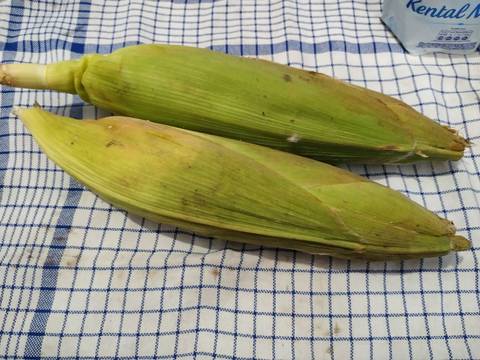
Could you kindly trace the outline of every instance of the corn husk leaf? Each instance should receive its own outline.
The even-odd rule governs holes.
[[[47,65],[17,64],[3,65],[0,69],[0,83],[15,86],[51,89],[78,94],[86,101],[116,113],[257,144],[328,162],[341,163],[402,163],[426,160],[457,160],[461,158],[468,143],[455,131],[442,126],[397,99],[373,91],[336,80],[328,76],[262,60],[232,56],[204,49],[170,45],[140,45],[123,48],[108,55],[89,54],[80,59]]]
[[[15,110],[47,156],[64,170],[108,202],[128,211],[155,221],[175,225],[205,235],[235,241],[349,258],[383,259],[399,259],[442,255],[454,250],[463,250],[469,248],[469,241],[456,235],[453,225],[397,192],[341,169],[313,160],[247,143],[126,117],[110,117],[99,120],[75,120],[46,112],[38,108]]]

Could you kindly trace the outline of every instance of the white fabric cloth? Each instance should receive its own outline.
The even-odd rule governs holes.
[[[474,144],[461,161],[398,166],[351,166],[347,168],[395,189],[456,224],[460,233],[473,241],[473,250],[438,258],[386,263],[352,262],[202,238],[132,216],[110,206],[85,189],[47,159],[21,123],[10,113],[13,105],[30,106],[36,101],[52,111],[75,117],[99,117],[103,113],[74,96],[45,91],[1,88],[0,152],[0,358],[159,358],[356,359],[480,359],[479,257],[480,253],[480,150]],[[380,1],[323,0],[273,1],[168,1],[110,0],[93,2],[79,1],[3,1],[0,10],[0,45],[2,62],[49,62],[78,57],[89,52],[107,53],[126,45],[138,43],[168,43],[211,48],[242,56],[254,56],[317,71],[397,97],[444,125],[450,125],[474,143],[480,142],[480,53],[467,56],[429,55],[420,57],[407,54],[380,21]]]

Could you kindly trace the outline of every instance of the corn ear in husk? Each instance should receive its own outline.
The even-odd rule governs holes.
[[[15,110],[47,156],[80,182],[111,204],[154,221],[175,225],[205,235],[235,241],[347,258],[362,258],[380,260],[438,256],[470,247],[469,240],[456,235],[452,223],[439,217],[397,192],[336,167],[302,157],[247,143],[126,117],[110,117],[99,120],[76,120],[55,115],[37,108]]]
[[[0,67],[0,83],[13,86],[54,90],[77,94],[86,101],[115,113],[158,122],[174,126],[249,142],[328,162],[373,163],[404,163],[422,160],[457,160],[461,158],[468,143],[453,130],[442,126],[421,114],[403,102],[383,94],[336,80],[328,76],[266,61],[233,56],[204,49],[169,45],[138,45],[120,49],[108,55],[88,54],[79,59],[46,65],[24,64],[5,64]]]

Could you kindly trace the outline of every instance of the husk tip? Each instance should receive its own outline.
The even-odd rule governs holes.
[[[17,106],[13,106],[11,113],[13,115],[17,117],[20,117],[21,112],[25,109],[20,108],[22,107]]]
[[[450,246],[451,250],[456,251],[462,251],[470,249],[471,245],[471,242],[467,239],[461,236],[452,236],[450,243]]]
[[[19,119],[25,124],[29,123],[34,120],[35,117],[31,115],[38,114],[37,111],[42,109],[41,108],[37,103],[36,105],[35,105],[31,107],[25,107],[13,106],[11,113],[13,115]]]

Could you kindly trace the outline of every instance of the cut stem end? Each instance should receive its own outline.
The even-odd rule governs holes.
[[[48,88],[46,76],[46,65],[34,64],[2,64],[0,67],[0,84],[13,87],[40,89],[46,89]]]

